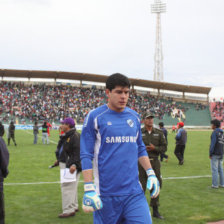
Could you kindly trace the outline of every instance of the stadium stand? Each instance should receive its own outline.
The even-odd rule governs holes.
[[[89,111],[101,105],[106,103],[106,98],[103,87],[100,89],[95,86],[88,87],[84,87],[61,85],[40,84],[36,83],[28,84],[17,82],[0,82],[0,116],[3,122],[9,122],[12,118],[20,123],[32,123],[36,120],[47,120],[51,122],[58,123],[66,117],[71,116],[75,118],[78,123],[83,123],[84,118]],[[209,106],[199,103],[174,102],[176,101],[170,97],[167,98],[150,94],[150,92],[141,92],[133,90],[130,97],[129,106],[141,115],[147,111],[151,111],[155,116],[155,124],[162,120],[167,125],[171,125],[175,124],[181,120],[185,122],[186,125],[203,126],[209,125],[211,117],[210,118]]]
[[[213,119],[217,119],[221,121],[221,125],[224,126],[224,102],[214,102],[216,101],[210,103],[210,107],[211,115]]]

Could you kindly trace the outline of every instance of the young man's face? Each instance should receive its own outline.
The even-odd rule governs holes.
[[[129,87],[116,86],[115,88],[110,91],[109,89],[106,89],[106,94],[108,98],[108,102],[109,106],[111,109],[116,111],[119,112],[123,111],[126,106],[128,101],[129,95],[130,90]]]
[[[214,124],[211,124],[211,128],[214,130],[216,128]]]
[[[144,120],[144,124],[146,128],[149,128],[153,127],[153,121],[154,123],[153,117],[149,117],[145,119]]]

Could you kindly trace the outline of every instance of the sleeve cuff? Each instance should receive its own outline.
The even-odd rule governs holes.
[[[92,160],[88,158],[83,158],[81,161],[82,166],[82,170],[87,170],[92,169],[93,165],[92,167]]]
[[[147,150],[144,150],[138,154],[138,158],[145,156],[148,156],[147,152],[145,151]]]

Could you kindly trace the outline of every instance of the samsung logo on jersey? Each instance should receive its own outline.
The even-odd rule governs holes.
[[[128,142],[132,143],[136,143],[137,137],[135,136],[113,136],[111,137],[106,137],[106,143],[130,143]]]

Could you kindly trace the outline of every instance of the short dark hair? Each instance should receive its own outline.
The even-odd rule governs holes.
[[[111,91],[117,86],[127,87],[130,88],[131,84],[129,80],[126,76],[119,73],[115,73],[115,74],[110,75],[107,80],[106,83],[106,89],[109,89]]]
[[[221,122],[217,119],[213,119],[211,122],[211,124],[212,124],[217,128],[219,128],[221,126]]]
[[[164,127],[164,123],[162,121],[161,123],[160,121],[159,126]]]

